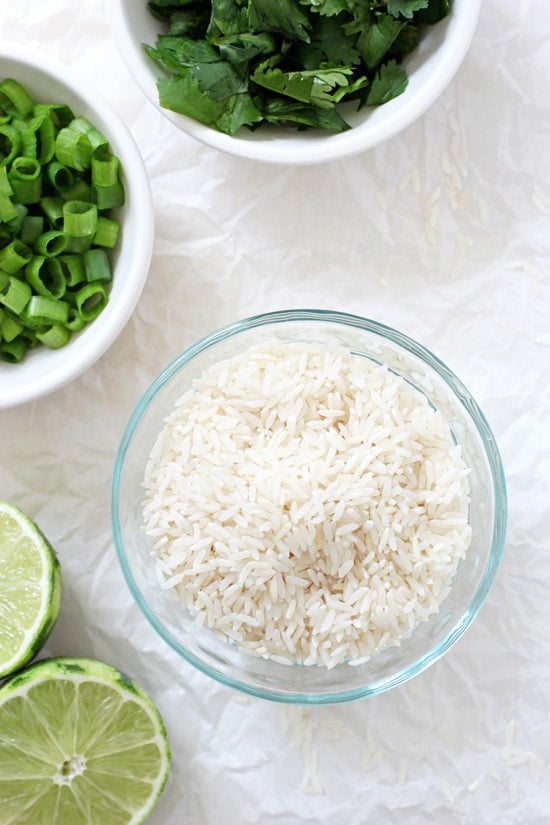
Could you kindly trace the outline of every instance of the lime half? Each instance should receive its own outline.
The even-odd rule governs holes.
[[[29,662],[39,651],[50,634],[59,614],[61,591],[60,566],[54,551],[35,523],[16,507],[8,502],[0,501],[0,678],[15,672]]]
[[[114,667],[91,659],[57,658],[43,660],[14,676],[0,688],[0,818],[3,825],[137,825],[147,818],[163,789],[169,773],[170,753],[166,733],[159,711],[145,692]]]

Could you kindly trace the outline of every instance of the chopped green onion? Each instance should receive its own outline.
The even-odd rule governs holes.
[[[118,158],[110,153],[106,146],[100,146],[93,154],[91,160],[91,180],[93,185],[108,187],[115,185],[119,182],[119,169],[120,163]]]
[[[76,307],[70,306],[68,319],[64,326],[72,332],[78,332],[83,329],[86,325],[87,321],[82,318],[79,313]]]
[[[82,116],[80,116],[73,119],[73,120],[70,124],[70,128],[75,131],[85,134],[94,150],[100,147],[108,146],[108,142],[104,135],[98,130],[93,125],[88,119]]]
[[[74,181],[73,185],[60,193],[65,201],[78,200],[88,202],[92,202],[92,187],[84,179],[80,178]]]
[[[32,292],[30,286],[25,282],[20,280],[13,276],[9,276],[7,284],[0,290],[0,303],[14,313],[19,316],[27,306],[32,297]]]
[[[49,117],[54,125],[60,129],[61,128],[67,127],[74,118],[74,115],[70,107],[65,104],[50,104],[36,103],[34,107],[34,112],[35,116],[44,116]]]
[[[10,197],[0,191],[0,221],[7,223],[17,218],[18,214],[17,210]]]
[[[10,342],[4,342],[0,343],[0,355],[2,359],[11,363],[18,363],[22,361],[29,347],[29,343],[20,336]]]
[[[47,258],[37,254],[29,263],[25,269],[25,274],[27,282],[31,287],[35,294],[58,299],[64,296],[67,286],[67,281],[62,263],[56,258]]]
[[[34,249],[39,255],[43,255],[47,257],[52,257],[60,254],[66,249],[68,242],[68,238],[64,232],[57,230],[50,230],[41,234],[36,240],[34,244]]]
[[[63,206],[63,231],[68,238],[68,243],[67,247],[69,251],[83,251],[91,247],[97,226],[98,212],[97,206],[91,203],[80,201],[68,201]]]
[[[10,183],[7,172],[7,167],[4,165],[0,165],[0,193],[9,196],[13,195],[13,190]]]
[[[111,210],[123,204],[125,196],[119,160],[111,151],[106,137],[84,116],[76,116],[67,104],[35,103],[25,88],[14,79],[0,80],[0,359],[15,363],[23,359],[28,350],[40,345],[55,349],[66,345],[73,335],[100,314],[107,304],[109,283],[112,279],[110,252],[117,244],[121,229]]]
[[[40,164],[37,159],[20,156],[13,160],[11,167],[8,173],[8,177],[13,190],[13,197],[19,202],[25,204],[34,204],[40,201],[42,190],[42,172]]]
[[[113,248],[115,247],[119,236],[120,226],[118,222],[100,215],[97,221],[97,225],[94,237],[94,244],[101,247]]]
[[[25,117],[31,114],[34,106],[34,102],[25,87],[12,78],[6,78],[0,84],[0,106],[7,114],[13,114]]]
[[[78,171],[83,171],[88,168],[91,158],[93,152],[93,148],[88,138],[85,134],[74,130],[69,126],[60,130],[55,141],[55,155],[58,161],[63,164]]]
[[[19,235],[19,239],[21,240],[21,232],[23,223],[28,213],[28,207],[20,203],[16,203],[12,205],[16,214],[8,223],[10,231],[15,236]]]
[[[88,322],[94,319],[100,314],[107,304],[107,294],[103,286],[99,283],[91,283],[82,287],[76,294],[76,305],[79,316],[83,321]]]
[[[21,241],[27,245],[32,246],[36,240],[44,231],[44,218],[39,215],[29,215],[27,214],[23,220],[19,236]]]
[[[7,165],[11,163],[19,154],[21,146],[21,136],[19,130],[8,124],[4,124],[0,126],[0,163]]]
[[[73,171],[58,161],[51,161],[47,167],[47,173],[49,181],[57,192],[64,192],[70,189],[74,186],[75,178]]]
[[[12,315],[5,313],[0,321],[0,338],[7,342],[11,342],[19,335],[23,328],[23,325]]]
[[[0,250],[0,269],[9,274],[15,274],[21,270],[32,258],[32,251],[27,245],[16,239]]]
[[[60,197],[54,197],[48,196],[41,199],[40,204],[40,208],[52,226],[52,227],[60,229],[63,227],[63,212],[64,200]]]
[[[112,276],[109,259],[105,250],[93,248],[83,253],[84,266],[87,282],[103,281],[111,281]]]
[[[82,256],[78,254],[68,254],[66,255],[60,255],[58,259],[63,268],[66,284],[68,288],[78,286],[86,281],[86,275]]]
[[[99,210],[108,210],[123,205],[125,200],[125,195],[123,185],[119,182],[108,187],[96,185],[93,188],[95,202],[96,202]]]
[[[58,324],[54,324],[43,332],[37,332],[35,337],[50,349],[57,349],[61,348],[67,344],[71,336],[71,331],[65,326]]]
[[[34,324],[55,323],[59,323],[63,324],[68,320],[69,304],[62,300],[58,300],[51,297],[39,295],[33,295],[26,306],[23,317],[26,320]]]

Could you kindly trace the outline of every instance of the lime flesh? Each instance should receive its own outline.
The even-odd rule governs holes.
[[[16,507],[8,502],[0,501],[0,678],[9,675],[25,665],[37,654],[47,639],[58,617],[60,607],[61,583],[59,562],[52,548],[35,523]]]
[[[112,666],[89,659],[58,658],[39,662],[13,677],[0,688],[0,792],[2,825],[137,825],[145,821],[163,790],[169,772],[170,752],[164,726],[158,710],[144,691]]]

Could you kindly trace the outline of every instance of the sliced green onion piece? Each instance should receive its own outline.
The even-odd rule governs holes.
[[[7,223],[18,218],[18,212],[10,197],[0,191],[0,222]]]
[[[18,130],[9,124],[0,125],[0,163],[8,165],[19,155],[21,144],[21,134]]]
[[[18,363],[22,361],[29,347],[29,343],[22,337],[20,336],[10,342],[6,342],[0,343],[0,355],[4,361],[12,363]]]
[[[34,107],[34,112],[35,116],[44,116],[49,117],[54,125],[59,128],[67,127],[74,118],[74,114],[69,106],[65,104],[49,104],[37,103]]]
[[[119,235],[120,227],[118,222],[101,215],[98,218],[96,231],[94,237],[94,244],[101,247],[114,248],[116,245]]]
[[[75,131],[85,134],[94,150],[100,147],[108,146],[108,142],[104,135],[86,118],[83,116],[77,116],[68,126]]]
[[[51,161],[47,167],[47,175],[50,182],[57,192],[64,192],[72,188],[75,182],[75,177],[73,171],[68,167],[56,161]]]
[[[9,196],[13,195],[13,190],[10,183],[7,172],[7,167],[4,165],[0,165],[0,193]]]
[[[97,185],[105,187],[113,186],[119,182],[119,174],[120,162],[118,158],[112,154],[104,145],[94,151],[91,160],[91,180],[93,185]]]
[[[68,254],[66,255],[60,255],[58,259],[63,268],[66,284],[68,288],[78,286],[86,281],[86,275],[82,256],[78,254]]]
[[[53,227],[60,229],[63,227],[63,212],[64,200],[60,197],[54,197],[48,196],[41,199],[40,204],[41,209],[48,220]]]
[[[108,256],[104,249],[93,248],[83,253],[84,266],[86,274],[86,278],[88,282],[103,281],[110,281],[112,278],[111,268]]]
[[[9,114],[15,114],[23,117],[27,117],[32,113],[34,106],[34,102],[25,87],[12,78],[6,78],[0,84],[0,105],[2,109]],[[9,103],[7,106],[6,102],[6,98]]]
[[[61,348],[67,344],[71,337],[71,331],[65,326],[58,324],[54,324],[43,332],[37,332],[35,337],[50,349],[57,349]]]
[[[78,332],[85,327],[87,322],[81,317],[76,307],[70,306],[69,311],[69,316],[67,322],[65,323],[65,327],[72,332]]]
[[[27,124],[24,128],[20,129],[21,145],[20,154],[27,158],[37,159],[38,143],[35,131]]]
[[[83,251],[91,247],[97,226],[98,211],[96,205],[88,202],[80,201],[67,201],[63,207],[63,231],[68,237],[68,242],[67,249],[74,252]]]
[[[79,316],[86,323],[96,318],[106,306],[108,300],[106,291],[100,283],[91,283],[82,287],[76,294],[76,305]]]
[[[55,143],[55,131],[54,124],[50,115],[43,113],[33,119],[32,123],[35,124],[35,131],[37,138],[37,156],[41,164],[43,165],[51,161],[54,155]]]
[[[102,211],[114,208],[123,205],[125,201],[125,192],[122,183],[119,182],[108,187],[96,185],[93,187],[94,199],[97,204],[98,208]]]
[[[62,253],[66,248],[68,243],[68,239],[64,232],[57,230],[50,230],[41,234],[36,240],[34,244],[34,249],[39,255],[43,255],[47,257],[53,257]]]
[[[28,204],[39,203],[42,191],[42,172],[40,162],[35,158],[28,158],[23,156],[19,156],[13,160],[11,167],[8,173],[8,177],[13,190],[13,197],[18,203]]]
[[[32,246],[37,238],[43,233],[44,223],[43,217],[36,215],[29,215],[27,214],[23,220],[19,236],[21,241],[27,245]]]
[[[19,335],[23,328],[23,325],[13,316],[6,313],[3,316],[0,322],[0,336],[4,341],[11,342]]]
[[[59,323],[63,324],[68,320],[69,306],[67,302],[46,296],[38,295],[33,295],[26,306],[23,318],[28,321],[34,324],[40,323],[44,324]]]
[[[30,286],[25,282],[20,280],[13,276],[9,276],[7,284],[0,290],[0,303],[17,315],[21,315],[31,299],[32,293]]]
[[[16,239],[0,250],[0,269],[10,274],[14,274],[20,271],[32,258],[32,251],[28,246],[17,239]]]
[[[78,200],[88,202],[92,202],[92,188],[83,178],[74,180],[73,185],[60,193],[65,201]]]
[[[78,171],[83,171],[89,167],[93,150],[93,148],[88,138],[85,134],[73,130],[69,126],[60,130],[55,141],[55,155],[58,161],[63,164]]]
[[[21,236],[20,235],[23,223],[28,213],[28,207],[22,204],[16,203],[13,206],[16,214],[8,223],[11,234],[21,240]]]
[[[28,283],[36,294],[44,296],[58,299],[64,296],[67,286],[67,281],[62,263],[56,258],[47,258],[41,255],[36,255],[29,263],[25,269],[25,275]]]

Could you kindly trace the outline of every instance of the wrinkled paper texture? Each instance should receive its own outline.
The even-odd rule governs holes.
[[[301,168],[270,166],[231,157],[189,139],[147,103],[119,56],[107,21],[107,1],[20,0],[0,5],[1,38],[22,43],[64,61],[87,78],[113,103],[136,138],[152,183],[157,229],[152,265],[145,289],[131,320],[107,353],[81,377],[42,400],[0,413],[0,493],[35,518],[58,551],[65,579],[61,615],[44,655],[90,655],[115,664],[139,681],[158,704],[166,723],[174,758],[169,784],[150,820],[151,825],[392,825],[398,823],[545,825],[550,821],[550,157],[550,8],[546,0],[485,0],[468,56],[445,92],[420,120],[380,147],[346,161]],[[290,307],[332,308],[362,314],[398,328],[434,351],[466,384],[486,414],[500,446],[508,481],[510,513],[506,552],[494,586],[475,624],[445,657],[407,685],[375,698],[334,707],[292,708],[235,694],[182,662],[155,633],[133,603],[116,558],[110,529],[109,490],[114,454],[123,429],[139,397],[162,367],[194,340],[224,324],[255,313]]]

